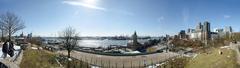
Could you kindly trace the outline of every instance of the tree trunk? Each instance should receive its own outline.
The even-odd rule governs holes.
[[[1,30],[2,32],[1,37],[2,35],[1,40],[4,41],[3,38],[3,32],[4,34],[3,30]]]
[[[68,50],[68,58],[70,58],[70,52],[72,51]]]
[[[68,50],[68,61],[67,68],[70,68],[70,59],[69,61],[70,57],[70,52],[72,51]]]
[[[8,34],[9,38],[8,41],[11,41],[11,31],[9,29],[9,36]]]

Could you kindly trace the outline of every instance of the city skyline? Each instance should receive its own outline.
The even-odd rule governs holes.
[[[81,36],[107,36],[126,35],[131,36],[136,30],[138,35],[143,36],[161,36],[167,34],[173,35],[178,33],[181,30],[185,30],[189,28],[194,28],[200,22],[209,21],[211,24],[211,31],[215,28],[223,28],[226,26],[232,26],[234,31],[239,31],[240,29],[237,25],[240,25],[238,17],[240,17],[238,6],[239,1],[235,0],[208,1],[204,0],[189,0],[185,1],[171,0],[153,0],[149,1],[145,0],[138,1],[140,0],[123,0],[119,1],[113,0],[56,0],[52,1],[48,0],[29,0],[25,1],[13,0],[0,0],[0,13],[2,14],[8,11],[12,12],[21,17],[24,21],[26,25],[25,29],[16,33],[18,34],[22,32],[27,33],[32,33],[36,36],[57,36],[57,33],[66,27],[71,26],[77,29]]]

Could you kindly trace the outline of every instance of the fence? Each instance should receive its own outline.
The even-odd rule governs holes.
[[[86,53],[97,54],[101,55],[114,56],[134,56],[145,55],[157,53],[161,53],[159,52],[155,52],[147,53],[143,53],[129,54],[122,54],[116,53],[112,53],[98,52],[93,52],[87,51],[76,49],[76,51],[85,52]]]
[[[87,65],[91,65],[86,67],[89,68],[91,67],[89,66],[94,66],[104,68],[143,68],[149,66],[155,65],[156,64],[160,64],[167,61],[172,59],[174,58],[181,57],[181,55],[173,55],[169,53],[169,56],[168,53],[164,53],[166,54],[162,56],[153,56],[155,55],[147,56],[119,56],[121,57],[117,56],[112,56],[116,58],[108,57],[107,59],[106,57],[92,56],[82,56],[80,60],[89,64]],[[131,57],[133,58],[128,58]]]

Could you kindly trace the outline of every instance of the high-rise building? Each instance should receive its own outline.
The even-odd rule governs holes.
[[[224,29],[220,28],[215,28],[214,31],[215,32],[219,33],[224,31]]]
[[[225,26],[224,33],[225,31],[225,36],[228,36],[230,38],[232,35],[232,31],[233,31],[231,26],[227,26],[226,28]]]
[[[24,37],[23,31],[20,35],[20,37]]]
[[[203,27],[203,29],[202,34],[203,32],[202,36],[202,40],[210,40],[211,36],[210,23],[207,21],[205,21]]]
[[[188,29],[188,33],[187,33],[189,36],[189,38],[199,40],[210,40],[211,39],[211,35],[210,24],[208,21],[206,21],[202,24],[200,21],[197,25],[196,28],[192,30],[190,29]]]
[[[203,24],[202,26],[201,22],[199,22],[198,25],[197,25],[195,30],[197,31],[195,32],[202,32],[203,28]]]
[[[32,33],[31,33],[27,35],[27,38],[32,38]]]
[[[189,27],[187,30],[187,33],[191,33],[191,29]]]
[[[203,22],[205,23],[198,23],[195,29],[187,29],[187,33],[186,33],[189,38],[189,39],[200,40],[205,41],[218,38],[223,37],[227,37],[231,38],[232,36],[233,31],[231,26],[228,26],[223,29],[222,28],[218,28],[214,29],[214,32],[211,32],[211,27],[209,22],[207,21]]]
[[[230,32],[231,34],[232,30],[232,27],[231,26],[227,26],[226,28],[225,26],[224,32]]]
[[[193,29],[189,28],[187,31],[187,33],[194,33],[195,31],[195,29]]]
[[[188,37],[187,36],[185,30],[181,30],[179,33],[179,35],[178,35],[180,39],[184,39]]]

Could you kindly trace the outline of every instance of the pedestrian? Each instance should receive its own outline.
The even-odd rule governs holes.
[[[3,53],[2,58],[4,58],[4,60],[7,56],[9,47],[8,42],[4,42],[3,46],[2,47],[2,51]]]
[[[9,57],[13,57],[14,56],[14,52],[15,48],[14,50],[14,45],[12,41],[9,41],[9,47],[8,51],[9,49],[8,54],[11,56]]]

